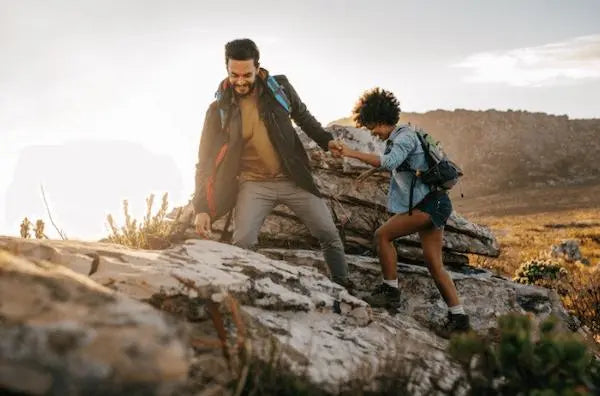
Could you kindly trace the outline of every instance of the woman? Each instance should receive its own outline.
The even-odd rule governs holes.
[[[343,145],[336,151],[338,155],[358,159],[377,168],[388,170],[392,172],[388,197],[388,211],[394,215],[377,229],[374,240],[382,269],[383,281],[365,300],[373,307],[396,308],[400,302],[397,274],[397,252],[392,242],[397,238],[417,232],[419,234],[424,256],[428,269],[448,307],[448,321],[444,327],[446,334],[457,331],[465,331],[470,328],[469,320],[459,299],[455,285],[443,266],[442,258],[443,228],[452,211],[452,205],[447,193],[430,188],[417,177],[413,184],[414,173],[397,169],[402,165],[414,170],[427,170],[428,166],[425,154],[415,131],[408,125],[397,126],[400,113],[399,103],[391,92],[376,88],[363,94],[354,108],[352,117],[357,127],[365,127],[376,137],[387,142],[385,150],[381,155],[360,152]],[[409,207],[411,188],[413,188],[413,207]]]

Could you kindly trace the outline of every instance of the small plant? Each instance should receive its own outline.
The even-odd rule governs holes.
[[[519,283],[526,284],[543,286],[548,287],[554,281],[564,278],[567,274],[567,270],[557,263],[544,258],[536,258],[522,264],[515,273],[513,280]]]
[[[26,216],[22,221],[20,225],[20,234],[21,238],[27,239],[31,238],[31,229],[33,225],[29,219]],[[36,239],[48,239],[44,232],[45,224],[42,219],[38,219],[35,224],[34,233]]]
[[[45,224],[42,219],[38,219],[36,222],[35,229],[35,235],[36,239],[47,239],[47,237],[44,232],[45,228]]]
[[[458,380],[469,388],[468,395],[588,395],[599,389],[598,374],[599,364],[584,342],[571,333],[561,333],[556,329],[557,320],[551,317],[539,325],[539,338],[535,340],[531,320],[527,315],[511,314],[499,318],[499,343],[492,343],[491,339],[477,335],[473,332],[453,337],[449,347],[449,352],[464,368],[466,376]]]
[[[20,225],[20,234],[21,238],[23,238],[27,239],[31,238],[31,232],[30,234],[32,224],[26,216],[22,221]]]
[[[600,272],[596,271],[587,273],[576,272],[560,285],[562,291],[559,291],[564,307],[579,319],[583,325],[587,326],[597,338],[600,333]]]
[[[565,308],[591,331],[596,341],[600,342],[600,271],[588,271],[574,263],[568,264],[569,270],[554,262],[539,258],[528,261],[517,270],[514,280],[520,283],[529,284],[551,288],[558,293]]]
[[[177,227],[182,211],[178,210],[175,218],[172,222],[166,218],[168,206],[168,195],[166,192],[162,198],[161,206],[155,215],[152,215],[152,208],[154,201],[154,196],[152,193],[146,200],[147,211],[142,223],[138,223],[137,219],[132,219],[129,213],[127,199],[123,203],[123,210],[125,218],[125,224],[120,228],[116,226],[112,215],[107,215],[107,221],[110,228],[111,232],[107,239],[110,242],[119,244],[135,248],[148,249],[164,249],[170,246],[177,233]]]
[[[247,364],[247,378],[243,383],[238,380],[235,387],[237,395],[252,395],[311,396],[329,396],[331,394],[321,389],[317,386],[311,383],[306,374],[295,374],[281,358],[281,353],[275,345],[272,344],[270,356],[266,361],[254,356],[250,358]]]

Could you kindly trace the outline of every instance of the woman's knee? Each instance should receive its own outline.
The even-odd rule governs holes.
[[[378,244],[385,243],[389,243],[390,241],[389,234],[382,225],[375,231],[374,236],[374,241]]]
[[[432,277],[439,277],[443,275],[444,271],[443,265],[439,262],[435,262],[427,261],[427,267]]]

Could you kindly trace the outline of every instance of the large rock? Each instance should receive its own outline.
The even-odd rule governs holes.
[[[343,239],[347,253],[360,254],[373,251],[372,237],[376,229],[390,217],[386,209],[387,197],[390,177],[388,172],[378,172],[359,182],[357,176],[371,167],[354,159],[342,158],[334,158],[320,149],[316,144],[301,132],[299,132],[310,158],[315,180],[332,212]],[[444,238],[445,262],[449,264],[464,264],[469,261],[464,254],[475,254],[496,257],[499,253],[499,246],[495,237],[487,227],[475,224],[453,212],[445,229]],[[259,236],[259,247],[282,247],[312,249],[319,249],[318,242],[310,234],[307,229],[287,207],[280,205],[266,219]],[[337,139],[341,139],[352,148],[367,152],[380,153],[383,144],[364,130],[336,125],[327,128]],[[399,259],[418,264],[424,260],[418,236],[414,234],[396,240]],[[189,204],[180,219],[184,228],[192,221],[193,209]],[[223,217],[213,225],[216,237],[220,239],[225,223]],[[186,236],[195,237],[191,229]]]
[[[573,262],[578,261],[583,259],[580,249],[579,240],[569,239],[561,241],[559,244],[551,246],[551,253],[552,257],[556,257],[563,258],[568,262]]]
[[[440,338],[432,331],[442,323],[447,310],[433,282],[424,267],[402,264],[398,267],[403,303],[398,314],[371,308],[363,301],[350,295],[323,275],[325,265],[319,253],[309,250],[270,249],[262,251],[268,256],[212,241],[190,240],[171,249],[160,251],[135,250],[108,244],[61,241],[41,241],[0,237],[0,247],[35,260],[41,259],[60,264],[118,292],[144,301],[176,299],[185,294],[181,282],[174,277],[193,283],[195,292],[188,297],[194,298],[195,309],[210,301],[221,301],[225,293],[232,293],[240,302],[251,332],[255,352],[272,340],[282,347],[282,357],[297,373],[306,373],[311,381],[325,389],[335,392],[361,375],[368,382],[388,362],[390,350],[408,367],[415,366],[417,381],[411,384],[412,393],[419,394],[435,380],[441,379],[441,386],[447,386],[462,373],[446,354],[447,340]],[[488,272],[467,267],[463,272],[450,271],[476,331],[484,333],[495,327],[497,317],[508,312],[529,312],[536,321],[552,313],[567,318],[555,294],[546,289],[517,284]],[[380,280],[380,268],[375,258],[348,255],[351,277],[358,287],[358,296],[366,295]],[[77,310],[70,315],[72,324],[85,323],[93,316],[81,316]],[[19,287],[24,297],[36,284],[20,283]],[[214,371],[216,365],[212,362],[197,369],[204,373]],[[123,343],[121,339],[111,339],[104,347],[110,348]],[[36,310],[29,313],[32,321],[43,316],[43,312]],[[201,315],[193,315],[196,322],[208,321]],[[13,311],[26,304],[26,300],[14,304]],[[136,321],[131,326],[141,326]]]
[[[34,250],[29,250],[30,244],[24,244],[25,252],[30,258],[17,257],[0,249],[0,389],[37,395],[173,394],[186,380],[189,368],[188,345],[183,327],[164,314],[155,310],[151,306],[117,294],[82,275],[77,274],[65,266],[39,261]],[[63,257],[59,260],[77,269],[82,267],[77,255]],[[61,251],[47,245],[37,245],[43,252]]]

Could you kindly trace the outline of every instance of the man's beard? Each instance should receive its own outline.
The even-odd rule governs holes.
[[[244,97],[249,95],[252,94],[256,85],[256,82],[254,82],[250,84],[238,85],[234,86],[233,92],[239,97]],[[243,93],[239,93],[236,88],[238,87],[247,87],[247,92]]]

